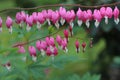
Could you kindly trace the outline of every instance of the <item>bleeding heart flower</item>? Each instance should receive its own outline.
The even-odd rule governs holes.
[[[31,31],[30,30],[33,25],[33,17],[31,16],[26,16],[26,18],[27,28],[26,26],[27,31]]]
[[[60,35],[57,35],[56,40],[57,44],[58,42],[58,47],[61,48],[62,39]]]
[[[40,48],[42,49],[40,49],[42,57],[43,56],[45,55],[45,52],[47,48],[47,43],[45,41],[41,41]]]
[[[87,26],[88,29],[90,25],[90,22],[88,21],[92,20],[92,12],[89,8],[84,14],[85,22],[86,26]]]
[[[18,53],[20,53],[24,54],[26,52],[24,47],[22,46],[18,46],[19,50],[18,49]]]
[[[51,53],[50,47],[47,47],[46,54],[47,56],[51,56],[52,52]]]
[[[50,9],[48,10],[47,11],[46,19],[48,23],[48,25],[51,25],[51,22],[50,21],[52,17],[52,12],[54,11]]]
[[[69,26],[70,35],[73,36],[73,30],[72,26]]]
[[[68,43],[69,31],[67,30],[68,29],[64,30],[64,35]]]
[[[37,59],[36,54],[36,50],[34,46],[29,46],[28,50],[30,54],[31,57],[32,55],[32,59],[35,63]]]
[[[46,37],[46,42],[48,46],[50,46],[54,47],[55,45],[54,38],[52,37]]]
[[[16,23],[20,25],[20,27],[23,27],[23,22],[26,22],[26,15],[24,11],[20,11],[22,12],[18,12],[16,15]]]
[[[83,15],[84,15],[82,10],[79,8],[76,14],[78,18],[78,21],[77,22],[79,26],[81,26],[83,22],[82,19],[83,21]]]
[[[85,52],[86,47],[86,43],[84,41],[82,44],[83,52]]]
[[[2,32],[2,18],[0,16],[0,32]]]
[[[51,56],[53,61],[54,61],[54,55],[55,57],[58,53],[58,49],[55,47],[54,46],[52,50],[51,47],[47,47],[46,54],[47,56]]]
[[[22,46],[18,46],[18,53],[23,54],[25,54],[26,51],[24,47],[21,45]],[[22,60],[25,61],[26,61],[26,56],[22,57]]]
[[[67,41],[65,37],[62,41],[61,46],[63,50],[67,53],[68,52],[67,45]]]
[[[7,68],[8,71],[11,71],[11,64],[12,63],[8,62],[5,64],[2,65]]]
[[[51,20],[53,23],[54,25],[55,23],[56,28],[59,29],[59,25],[60,27],[58,20],[59,22],[60,16],[58,11],[54,11],[56,12],[52,12],[52,15]]]
[[[118,8],[116,6],[113,12],[114,17],[114,21],[117,25],[119,22],[119,13],[120,13]]]
[[[16,15],[16,22],[17,24],[21,24],[22,20],[22,17],[20,12],[19,11]]]
[[[41,41],[39,39],[36,43],[36,47],[38,50],[39,52],[41,49]]]
[[[105,7],[101,7],[100,10],[100,11],[102,18],[104,18],[106,14],[106,8]]]
[[[65,15],[66,15],[66,19],[65,17],[66,21],[70,24],[69,25],[73,27],[74,26],[73,21],[75,18],[75,14],[74,10],[70,10],[72,11],[67,11]]]
[[[95,21],[95,26],[98,27],[102,18],[101,14],[99,10],[95,9],[93,15],[93,17]]]
[[[75,41],[76,52],[79,53],[80,49],[80,44],[78,40]]]
[[[10,33],[12,33],[12,27],[13,23],[12,18],[8,16],[6,20],[6,25],[9,30]]]
[[[37,21],[37,28],[40,29],[41,29],[41,23],[42,25],[45,21],[45,19],[43,13],[38,12]]]
[[[112,8],[108,7],[106,9],[105,22],[107,25],[108,23],[108,18],[112,18],[113,13]]]
[[[108,24],[108,18],[112,18],[113,13],[112,8],[108,7],[101,7],[100,10],[100,12],[102,16],[102,18],[105,18],[105,23]]]
[[[33,12],[31,16],[32,16],[33,20],[33,23],[36,24],[37,22],[38,17],[37,19],[38,16],[38,13],[37,12]]]
[[[62,25],[64,25],[66,16],[65,17],[66,11],[66,9],[62,7],[60,7],[59,10],[59,12],[61,19],[60,21]]]

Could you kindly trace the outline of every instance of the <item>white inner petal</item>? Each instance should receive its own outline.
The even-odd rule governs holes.
[[[30,31],[31,27],[28,25],[27,24],[26,30],[29,31]]]
[[[45,52],[42,48],[41,50],[41,54],[44,58],[45,54]]]
[[[59,25],[60,26],[58,22],[58,20],[55,24],[56,28],[59,29]]]
[[[114,21],[117,25],[119,22],[119,18],[115,19],[114,20]]]
[[[50,20],[48,18],[47,20],[49,27],[51,24]]]
[[[85,24],[86,24],[87,28],[89,28],[90,24],[89,20],[87,20]]]
[[[105,23],[108,24],[108,18],[109,17],[105,16]]]
[[[77,22],[79,27],[80,26],[81,26],[83,22],[81,21],[83,20],[78,20]]]
[[[99,23],[97,19],[95,22],[96,29],[99,25],[100,23],[100,21]]]
[[[61,17],[60,21],[61,25],[64,25],[65,21],[66,20]]]
[[[65,49],[65,53],[68,53],[68,50],[66,46]]]
[[[37,61],[37,57],[33,55],[32,54],[32,59],[35,63]]]
[[[50,49],[53,54],[54,52],[54,47],[50,46]]]
[[[19,24],[22,29],[23,26],[23,21]]]
[[[6,65],[6,68],[9,70],[7,71],[11,71],[11,66]]]
[[[12,26],[8,29],[10,31],[8,32],[12,34]]]
[[[38,21],[37,24],[37,29],[41,30],[39,29],[41,29],[41,25]]]
[[[69,24],[73,29],[74,24],[72,20]]]

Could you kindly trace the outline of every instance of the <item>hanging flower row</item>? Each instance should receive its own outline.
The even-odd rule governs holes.
[[[48,10],[43,10],[40,12],[33,12],[31,15],[27,14],[23,11],[17,13],[16,16],[15,22],[21,26],[19,27],[23,27],[24,22],[27,26],[26,28],[28,32],[30,30],[32,26],[36,24],[38,29],[40,29],[42,24],[46,22],[47,20],[48,24],[49,25],[54,24],[58,30],[60,26],[60,25],[64,25],[65,22],[69,24],[69,25],[73,27],[74,25],[74,23],[73,23],[76,18],[77,20],[77,22],[80,27],[83,24],[81,23],[85,23],[88,28],[89,28],[90,24],[90,21],[95,20],[95,26],[98,27],[102,19],[105,18],[105,23],[108,24],[108,19],[112,18],[113,17],[114,17],[114,21],[117,25],[119,22],[119,17],[120,13],[119,13],[120,11],[116,6],[113,11],[111,7],[102,7],[99,9],[94,9],[93,11],[89,9],[88,10],[84,10],[84,11],[79,8],[77,12],[76,11],[76,14],[74,10],[69,10],[68,12],[65,8],[61,7],[60,6],[59,10],[54,11],[50,9]],[[13,22],[12,18],[8,16],[6,20],[6,25],[9,30],[9,32],[12,32],[12,28]],[[2,30],[2,20],[0,16],[0,33]]]
[[[62,50],[66,53],[68,53],[68,46],[67,48],[69,41],[69,31],[68,30],[64,30],[63,34],[64,32],[64,38],[63,38],[59,35],[56,36],[56,39],[55,39],[52,37],[46,37],[45,40],[40,40],[36,41],[36,47],[32,46],[29,46],[28,49],[29,52],[31,57],[32,57],[32,60],[35,61],[37,60],[37,52],[38,50],[41,54],[43,56],[48,55],[46,56],[51,56],[54,61],[54,58],[57,54],[58,56],[58,49]],[[80,51],[80,45],[82,48],[82,50],[84,53],[87,45],[86,42],[81,43],[81,46],[79,40],[77,39],[74,44],[76,49],[76,52],[79,53]],[[25,46],[20,45],[19,47],[18,45],[18,52],[21,53],[26,53],[26,51],[24,47]],[[90,39],[90,47],[92,47],[92,39]]]

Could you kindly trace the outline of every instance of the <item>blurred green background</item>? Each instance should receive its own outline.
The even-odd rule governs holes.
[[[115,24],[113,19],[109,19],[109,24],[106,25],[102,19],[102,21],[99,28],[95,29],[94,22],[91,22],[91,26],[88,30],[85,25],[82,25],[82,27],[78,27],[75,21],[74,33],[74,37],[78,37],[83,38],[83,40],[79,40],[81,44],[84,40],[85,41],[87,42],[87,46],[86,51],[84,54],[82,51],[82,47],[80,53],[77,54],[75,51],[75,46],[73,45],[76,39],[74,38],[70,38],[70,41],[68,45],[69,52],[66,55],[63,51],[59,50],[59,55],[55,57],[55,61],[53,62],[51,61],[51,57],[42,57],[39,52],[37,52],[38,58],[37,62],[36,63],[32,62],[31,58],[27,50],[29,45],[35,45],[35,42],[29,44],[25,46],[27,52],[23,55],[24,54],[18,54],[17,49],[12,47],[15,43],[20,42],[25,42],[39,38],[45,36],[49,34],[48,26],[45,24],[40,31],[36,30],[36,26],[34,24],[34,26],[30,32],[28,32],[24,29],[22,30],[18,28],[18,25],[14,24],[13,27],[13,33],[11,34],[8,33],[8,30],[5,25],[5,20],[8,15],[12,17],[14,19],[16,11],[18,10],[8,10],[8,11],[0,13],[1,18],[2,16],[3,22],[3,31],[0,35],[0,64],[4,64],[9,61],[11,62],[12,70],[11,72],[7,71],[5,67],[1,66],[0,67],[0,80],[63,80],[100,80],[101,77],[101,80],[120,80],[120,50],[120,38],[119,33],[120,35],[120,29],[119,24],[117,25]],[[116,2],[120,0],[49,0],[0,0],[0,10],[3,10],[8,8],[17,7],[23,7],[25,8],[38,6],[50,4],[71,4],[92,5],[98,5]],[[92,36],[93,40],[93,48],[89,48],[89,40]],[[79,7],[64,7],[68,9],[73,9],[76,11]],[[36,9],[38,10],[34,10],[26,11],[29,13],[36,11],[40,11],[43,9]],[[21,60],[23,56],[27,56],[27,61],[25,61],[25,62]],[[53,36],[55,37],[58,34],[63,35],[63,30]],[[55,29],[51,32],[53,33],[57,31],[54,27],[54,26],[51,28]],[[50,9],[59,9],[59,7],[53,7]],[[65,25],[65,28],[67,28],[67,25]],[[50,8],[45,8],[47,9],[51,8],[49,7]]]

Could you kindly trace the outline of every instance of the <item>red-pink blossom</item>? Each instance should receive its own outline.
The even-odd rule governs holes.
[[[85,52],[86,46],[86,42],[83,42],[82,44],[83,52]]]
[[[31,16],[32,16],[33,20],[33,23],[36,24],[38,19],[38,13],[37,12],[33,12]]]
[[[119,16],[120,12],[118,8],[116,7],[115,6],[113,13],[114,17],[114,21],[117,25],[119,22]]]
[[[64,32],[63,32],[66,39],[68,42],[69,33],[70,32],[66,29],[65,28]]]
[[[26,52],[24,47],[22,46],[18,46],[18,50],[19,48],[18,53],[20,53],[24,54]]]
[[[6,24],[7,28],[11,28],[13,24],[13,22],[12,18],[8,16],[6,20]]]
[[[33,61],[36,61],[37,57],[36,56],[36,50],[34,46],[29,46],[28,50],[30,54],[30,56],[32,56]]]
[[[61,45],[62,39],[60,35],[57,35],[56,39],[56,43],[57,42],[60,47]]]
[[[75,41],[76,52],[78,53],[80,50],[80,44],[78,40]]]
[[[102,18],[101,14],[99,10],[95,9],[93,15],[93,17],[95,21],[95,26],[98,27],[100,22]]]

